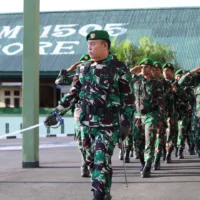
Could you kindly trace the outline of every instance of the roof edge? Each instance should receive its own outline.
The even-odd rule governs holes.
[[[124,8],[108,9],[102,9],[98,10],[100,9],[83,10],[69,10],[53,11],[41,11],[40,14],[47,13],[62,13],[66,12],[70,13],[75,12],[73,13],[80,12],[91,12],[98,11],[96,12],[109,11],[121,11],[138,10],[168,10],[173,9],[175,10],[186,9],[184,10],[189,9],[200,9],[200,6],[196,6],[192,7],[193,6],[189,7],[155,7],[147,8],[149,7],[145,8],[126,8],[122,9]],[[12,12],[14,13],[10,12],[12,13],[0,13],[0,15],[11,15],[9,14],[16,15],[23,14],[23,12]]]

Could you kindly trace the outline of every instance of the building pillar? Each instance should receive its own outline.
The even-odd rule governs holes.
[[[22,119],[23,129],[33,125],[38,124],[39,118],[39,36],[40,12],[39,8],[40,0],[24,0],[24,25],[23,48],[23,92],[22,98],[23,102],[22,111]],[[38,127],[34,129],[30,130],[23,133],[22,152],[22,168],[32,168],[39,167],[39,134]]]

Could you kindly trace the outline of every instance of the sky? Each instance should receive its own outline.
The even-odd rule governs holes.
[[[121,9],[134,8],[153,8],[174,7],[196,7],[194,6],[200,7],[200,1],[198,0],[136,0],[102,0],[99,1],[91,0],[40,0],[40,11],[58,11],[79,10],[86,10],[107,9],[118,9],[123,8]],[[8,13],[23,12],[23,4],[24,0],[4,0],[0,7],[0,13]]]

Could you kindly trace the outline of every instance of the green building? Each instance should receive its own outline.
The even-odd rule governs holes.
[[[191,69],[200,65],[200,12],[200,8],[163,8],[161,9],[133,9],[113,10],[77,11],[55,12],[47,12],[41,13],[40,20],[40,107],[54,107],[62,94],[69,89],[63,88],[57,88],[54,82],[60,70],[68,68],[79,59],[81,55],[87,52],[87,46],[85,37],[89,31],[96,29],[103,29],[108,31],[112,38],[117,37],[117,43],[127,39],[137,45],[140,36],[152,36],[157,42],[169,45],[177,52],[177,59],[179,64],[185,69]],[[20,90],[14,89],[4,83],[13,83],[13,87],[16,87],[15,82],[22,82],[22,55],[23,47],[22,43],[23,39],[23,14],[0,14],[0,82],[2,83],[0,93],[0,107],[21,107],[21,99],[15,100],[21,97],[21,86],[17,86]],[[10,97],[10,104],[8,92],[13,93]],[[17,98],[14,94],[19,94]],[[54,101],[52,105],[52,97]]]

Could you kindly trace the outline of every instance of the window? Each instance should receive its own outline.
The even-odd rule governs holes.
[[[10,96],[10,91],[5,91],[4,94],[6,96]]]
[[[10,98],[5,98],[5,107],[9,108],[10,106]]]
[[[20,108],[20,99],[18,98],[14,98],[14,107],[18,108],[19,106]]]
[[[14,96],[20,96],[20,91],[16,90],[18,91],[14,91]]]

